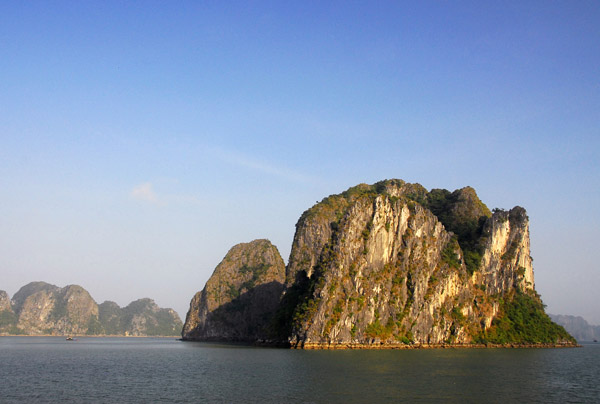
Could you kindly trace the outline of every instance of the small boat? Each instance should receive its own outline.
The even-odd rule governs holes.
[[[76,339],[72,337],[68,336],[70,337],[66,337],[66,341],[75,341]]]

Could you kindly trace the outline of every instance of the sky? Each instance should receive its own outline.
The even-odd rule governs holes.
[[[287,263],[298,217],[319,200],[357,185],[395,177],[430,188],[456,189],[472,185],[489,208],[526,207],[529,216],[536,288],[550,313],[580,315],[593,324],[600,324],[600,213],[600,5],[599,1],[479,1],[338,1],[268,2],[156,1],[0,2],[0,288],[11,295],[30,281],[83,285],[97,301],[112,300],[123,306],[138,298],[151,297],[162,307],[172,307],[184,318],[191,299],[233,245],[262,237],[273,241]]]

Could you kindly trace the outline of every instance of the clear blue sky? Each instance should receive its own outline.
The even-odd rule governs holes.
[[[20,286],[35,280],[84,286],[98,302],[111,299],[122,305],[146,296],[185,315],[191,298],[203,285],[231,246],[257,238],[270,238],[287,261],[296,222],[302,212],[326,196],[362,182],[399,178],[433,188],[474,187],[489,208],[524,206],[530,217],[536,286],[551,313],[580,315],[600,325],[600,247],[600,5],[599,1],[431,2],[190,2],[146,1],[0,2],[0,287],[12,296]]]

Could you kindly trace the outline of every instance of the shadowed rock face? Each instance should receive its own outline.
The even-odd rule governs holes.
[[[109,335],[115,335],[122,334],[126,328],[121,307],[116,303],[112,301],[106,301],[98,305],[99,311],[99,321],[103,326],[105,333]]]
[[[59,335],[178,335],[183,325],[179,317],[172,309],[161,309],[150,299],[141,299],[122,309],[115,302],[105,302],[99,306],[85,289],[77,285],[70,285],[62,288],[43,282],[33,282],[24,286],[16,293],[6,309],[2,310],[8,297],[0,293],[0,332],[13,334],[40,335],[44,334]]]
[[[274,313],[278,306],[285,278],[285,265],[277,249],[267,240],[256,240],[249,243],[238,244],[232,248],[214,271],[203,290],[195,295],[191,302],[182,333],[183,339],[197,340],[254,341],[268,338],[268,329]]]

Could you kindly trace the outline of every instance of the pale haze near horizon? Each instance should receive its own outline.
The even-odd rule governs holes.
[[[162,307],[173,307],[184,318],[190,302],[232,245],[262,237],[273,241],[287,262],[296,224],[302,212],[323,198],[358,184],[393,178],[451,190],[472,185],[489,208],[523,206],[529,214],[536,287],[550,313],[580,315],[593,324],[600,324],[599,226],[600,176],[600,3],[594,1],[564,2],[448,2],[282,3],[110,2],[4,2],[0,4],[0,271],[0,288],[11,295],[30,281],[44,281],[61,286],[75,283],[87,289],[98,303],[110,299],[123,306],[136,299],[149,296]]]

